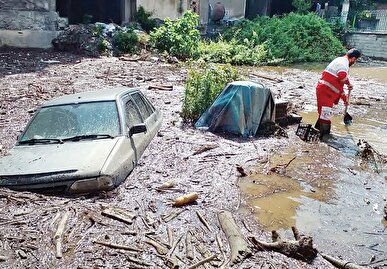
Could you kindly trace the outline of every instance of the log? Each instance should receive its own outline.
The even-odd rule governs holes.
[[[186,235],[186,241],[185,239],[186,247],[186,257],[191,260],[195,259],[194,258],[194,254],[192,242],[192,235],[190,231],[188,231]]]
[[[70,212],[68,211],[64,213],[64,214],[58,225],[57,230],[54,236],[54,238],[56,249],[56,258],[62,258],[63,254],[62,253],[62,246],[63,236],[66,224],[70,215]]]
[[[166,91],[171,91],[173,90],[173,86],[171,85],[150,85],[149,84],[148,89],[154,89]]]
[[[217,257],[215,254],[202,260],[188,267],[188,269],[194,269],[210,261],[211,261]]]
[[[328,261],[333,265],[338,268],[343,269],[366,269],[370,267],[364,267],[347,261],[332,257],[332,256],[322,253],[320,253],[322,257]]]
[[[110,242],[94,240],[93,243],[97,244],[111,248],[116,249],[120,249],[130,251],[141,252],[142,250],[137,248],[124,245],[112,243]]]
[[[233,218],[232,213],[227,211],[222,211],[218,213],[218,218],[222,229],[225,234],[230,246],[231,252],[231,265],[241,262],[246,258],[251,256],[252,252],[246,240],[245,240]]]
[[[119,208],[107,207],[100,213],[103,215],[111,218],[128,224],[132,224],[133,223],[133,219],[137,216],[136,215],[124,209]]]
[[[156,249],[157,253],[159,253],[161,255],[166,255],[168,253],[168,249],[160,244],[160,243],[152,239],[147,239],[149,240],[145,240],[144,242],[152,246]]]

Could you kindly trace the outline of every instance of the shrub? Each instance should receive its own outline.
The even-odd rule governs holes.
[[[163,25],[158,28],[154,31],[150,33],[152,46],[161,52],[165,51],[171,55],[183,59],[191,58],[195,51],[198,43],[200,39],[200,34],[196,27],[198,24],[198,15],[188,10],[181,19],[176,20],[166,19]]]
[[[134,15],[134,17],[135,21],[139,23],[143,30],[149,33],[156,27],[156,20],[151,18],[152,14],[151,12],[147,12],[144,8],[143,6],[140,6],[138,10]]]
[[[266,61],[267,55],[264,45],[258,45],[254,46],[254,42],[247,39],[246,38],[242,44],[240,44],[233,38],[229,43],[221,38],[217,41],[201,41],[198,46],[197,54],[195,55],[197,59],[200,59],[206,62],[221,63],[229,63],[235,65],[260,65]]]
[[[214,101],[218,95],[228,83],[239,79],[239,75],[236,69],[229,65],[206,64],[202,63],[197,67],[188,69],[188,79],[185,84],[185,93],[182,111],[182,115],[183,119],[189,122],[193,122],[197,120],[203,112],[205,112]]]
[[[114,34],[113,41],[116,48],[119,52],[126,53],[131,53],[135,51],[138,38],[136,34],[133,30],[134,29],[129,29],[126,31],[119,31]]]
[[[227,31],[225,38],[229,40],[237,40],[238,44],[242,44],[246,38],[253,45],[264,44],[267,54],[266,56],[268,61],[284,62],[289,63],[294,62],[317,61],[328,61],[340,54],[344,52],[344,48],[340,41],[334,36],[332,31],[327,22],[313,13],[305,15],[291,13],[282,18],[274,17],[269,19],[268,17],[258,18],[253,21],[243,21]]]

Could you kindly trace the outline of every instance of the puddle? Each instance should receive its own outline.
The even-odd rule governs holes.
[[[335,137],[334,141],[328,146],[321,143],[296,143],[285,151],[272,154],[269,158],[269,162],[256,165],[253,169],[257,173],[241,180],[240,187],[262,228],[267,231],[276,230],[292,239],[290,230],[291,226],[296,226],[301,232],[309,234],[313,237],[315,246],[321,251],[336,255],[340,255],[346,259],[359,263],[367,263],[373,254],[379,259],[387,259],[387,223],[383,218],[383,208],[387,201],[387,192],[386,183],[387,175],[386,164],[379,173],[375,173],[371,166],[365,170],[359,168],[356,142],[362,138],[368,142],[380,153],[387,154],[387,144],[383,141],[387,134],[387,128],[386,115],[374,121],[371,112],[365,116],[354,119],[354,123],[348,127],[344,125],[342,116],[333,117],[332,131]],[[302,113],[303,122],[314,124],[317,117],[316,113]],[[273,173],[274,169],[285,174]]]

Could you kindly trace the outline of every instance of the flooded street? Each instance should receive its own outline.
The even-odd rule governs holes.
[[[52,98],[67,94],[114,86],[137,86],[162,113],[164,121],[161,130],[151,143],[126,181],[113,191],[91,196],[68,197],[40,195],[32,193],[11,191],[5,188],[0,188],[0,244],[1,268],[170,268],[171,259],[165,259],[165,252],[171,258],[176,255],[176,265],[186,268],[212,255],[218,259],[206,264],[206,268],[219,268],[219,264],[225,264],[224,268],[230,268],[231,246],[219,219],[220,213],[230,211],[243,238],[252,238],[271,243],[271,230],[276,229],[284,238],[293,239],[289,228],[296,225],[300,232],[313,237],[314,248],[323,253],[358,263],[367,263],[375,255],[374,269],[384,267],[386,257],[386,224],[383,220],[382,212],[386,197],[385,168],[376,173],[373,166],[365,167],[359,165],[357,140],[364,137],[378,152],[387,153],[383,140],[386,135],[386,82],[355,76],[352,104],[349,111],[354,118],[353,125],[345,129],[342,122],[343,105],[337,107],[333,131],[335,138],[330,144],[305,142],[295,135],[297,125],[291,125],[285,129],[288,136],[253,137],[246,139],[198,130],[183,121],[180,115],[187,72],[185,66],[169,64],[150,55],[141,60],[125,61],[115,57],[83,58],[74,55],[26,51],[0,53],[4,68],[0,70],[1,99],[0,108],[0,156],[7,155],[17,136],[40,104]],[[242,73],[249,80],[260,82],[271,89],[275,98],[289,101],[289,112],[302,114],[304,123],[315,123],[315,87],[320,71],[275,67],[244,67]],[[243,257],[237,268],[293,268],[298,269],[335,268],[318,253],[312,264],[274,251],[260,251],[252,246],[252,257]],[[101,214],[107,205],[130,213],[134,216],[132,225]],[[63,235],[63,259],[56,258],[54,236],[66,212],[68,219]],[[175,207],[170,203],[180,196],[192,192],[198,192],[198,201],[180,208]],[[149,85],[172,85],[174,90],[166,91],[154,89]],[[191,241],[195,256],[192,260],[187,254],[187,241]],[[163,183],[173,181],[175,187],[169,190],[159,190]],[[248,171],[249,177],[240,177],[238,166]],[[137,247],[137,254],[125,250],[125,246]],[[252,75],[255,73],[282,80],[274,80]],[[44,64],[41,60],[55,60],[58,64]]]
[[[342,106],[336,109],[332,122],[333,139],[326,143],[296,143],[285,149],[268,154],[268,159],[254,167],[255,173],[240,182],[241,191],[247,196],[249,207],[265,231],[278,230],[291,237],[291,227],[295,226],[300,230],[313,236],[314,241],[319,249],[330,250],[359,264],[367,264],[372,256],[382,259],[387,259],[387,222],[383,217],[383,208],[387,201],[387,172],[386,165],[370,163],[366,166],[361,165],[357,144],[360,139],[364,139],[380,154],[387,155],[387,113],[385,100],[375,98],[376,102],[371,104],[358,96],[352,100],[349,112],[353,114],[353,125],[344,126]],[[359,80],[370,76],[387,84],[387,71],[386,67],[368,68],[358,67],[350,71]],[[314,125],[317,117],[315,105],[305,106],[305,111],[299,113],[302,117],[302,122]],[[286,166],[286,172],[282,171],[273,173],[273,168]],[[240,209],[247,212],[248,208]]]

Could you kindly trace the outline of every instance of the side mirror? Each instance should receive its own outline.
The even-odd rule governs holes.
[[[146,125],[144,124],[139,124],[132,126],[129,130],[129,136],[130,138],[133,134],[142,133],[143,133],[147,131]]]

